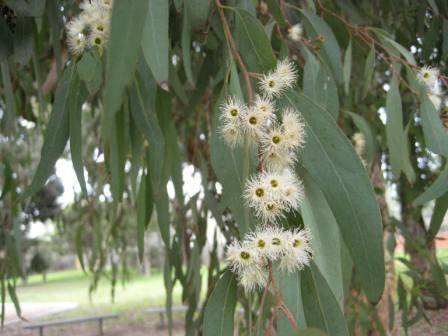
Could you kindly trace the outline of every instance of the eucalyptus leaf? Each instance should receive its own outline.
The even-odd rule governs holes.
[[[276,60],[268,37],[263,27],[258,19],[245,10],[236,7],[234,10],[236,22],[235,32],[234,37],[238,50],[246,64],[249,71],[260,72],[264,72],[274,67],[276,62]]]
[[[148,7],[148,0],[130,0],[126,1],[115,1],[112,8],[110,34],[106,53],[107,57],[106,68],[106,79],[104,92],[105,112],[105,129],[107,130],[112,123],[115,114],[119,109],[123,99],[123,93],[126,86],[131,82],[140,51],[140,47],[143,29]]]
[[[151,0],[149,2],[148,9],[142,36],[142,49],[144,57],[156,80],[162,87],[166,88],[169,74],[169,37],[168,33],[169,27],[169,2],[165,0]]]
[[[230,271],[226,271],[216,285],[213,291],[207,301],[204,312],[203,327],[203,332],[204,336],[224,336],[233,335],[234,329],[234,320],[235,308],[237,300],[237,283],[235,277]]]
[[[381,218],[373,189],[368,176],[362,163],[348,140],[336,124],[330,113],[302,94],[294,93],[288,93],[282,101],[282,105],[294,106],[301,111],[306,124],[307,143],[304,149],[299,152],[299,161],[322,190],[339,226],[342,236],[349,250],[360,278],[363,287],[369,299],[373,302],[377,302],[381,296],[384,286],[385,276]]]
[[[72,63],[64,72],[57,85],[53,107],[46,130],[44,142],[41,153],[41,157],[31,184],[24,192],[21,197],[23,199],[31,196],[43,187],[49,176],[52,174],[54,165],[63,152],[69,137],[69,109],[68,105],[71,87],[75,73],[75,67]]]

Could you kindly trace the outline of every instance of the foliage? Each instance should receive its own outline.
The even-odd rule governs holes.
[[[82,191],[74,206],[79,217],[75,237],[77,254],[84,269],[93,276],[91,291],[110,268],[112,285],[126,276],[130,233],[136,237],[140,259],[145,249],[145,234],[154,211],[165,247],[164,284],[167,294],[166,309],[170,312],[174,285],[182,285],[182,301],[187,304],[186,329],[189,336],[202,328],[204,335],[215,334],[214,324],[219,322],[222,334],[231,334],[237,302],[244,308],[246,328],[269,329],[269,308],[275,306],[273,295],[267,294],[266,308],[259,310],[263,294],[245,295],[219,261],[218,241],[242,237],[259,223],[244,207],[241,195],[246,178],[256,170],[254,154],[244,149],[229,151],[219,132],[218,106],[229,92],[250,104],[258,91],[254,81],[284,58],[294,59],[302,80],[296,89],[287,92],[277,107],[293,106],[303,113],[308,139],[295,168],[305,185],[306,200],[301,209],[281,222],[285,228],[307,227],[312,231],[315,261],[310,268],[290,276],[277,274],[280,294],[299,327],[313,327],[330,334],[348,334],[343,304],[351,284],[368,299],[363,300],[370,309],[381,300],[385,281],[383,228],[393,236],[399,230],[406,239],[406,250],[411,254],[409,273],[418,272],[415,255],[424,260],[428,270],[407,289],[398,278],[398,304],[406,327],[412,310],[422,315],[424,293],[415,290],[421,285],[431,289],[431,295],[446,297],[446,285],[443,270],[432,253],[421,253],[430,248],[447,208],[446,162],[448,134],[442,122],[445,106],[418,78],[422,65],[444,65],[448,55],[448,5],[442,1],[322,1],[182,0],[141,0],[115,1],[111,11],[110,30],[104,45],[87,47],[81,54],[67,51],[67,35],[63,24],[79,14],[78,2],[60,0],[2,1],[0,60],[2,76],[0,195],[1,216],[0,249],[0,283],[3,302],[7,292],[21,314],[15,289],[16,279],[22,275],[20,248],[22,214],[30,197],[44,187],[58,158],[67,154],[72,160]],[[402,217],[396,221],[384,214],[384,185],[380,168],[388,185],[396,190]],[[33,142],[43,131],[44,137],[37,168],[32,158],[23,163],[10,145],[27,138],[30,159],[36,153]],[[190,165],[201,175],[201,191],[194,195],[184,194],[183,168]],[[428,230],[423,226],[422,205],[435,200],[435,210]],[[200,276],[201,254],[210,245],[207,281]],[[293,328],[279,311],[275,327],[288,333]],[[305,31],[299,39],[289,30],[299,22]],[[351,143],[351,137],[361,131],[364,143]],[[208,288],[205,303],[199,299],[203,287]],[[171,198],[167,192],[167,183],[175,187]],[[440,84],[448,82],[441,67]],[[69,142],[70,154],[63,152]]]

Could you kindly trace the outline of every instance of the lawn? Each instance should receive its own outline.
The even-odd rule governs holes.
[[[146,276],[138,274],[133,274],[128,282],[124,286],[120,283],[116,286],[114,303],[112,302],[111,295],[111,287],[109,281],[105,279],[101,281],[96,291],[89,297],[88,289],[90,284],[90,280],[88,276],[81,271],[75,270],[48,273],[46,282],[44,282],[41,275],[34,275],[29,277],[27,283],[19,285],[17,291],[20,302],[58,302],[67,301],[78,302],[78,308],[70,313],[63,315],[89,315],[113,312],[122,312],[134,309],[138,310],[146,307],[155,306],[164,306],[165,302],[165,291],[163,283],[163,274],[158,270],[153,271],[150,276]],[[180,304],[181,288],[178,284],[174,290],[174,304]]]

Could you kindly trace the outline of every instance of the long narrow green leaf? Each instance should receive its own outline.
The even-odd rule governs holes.
[[[405,132],[404,133],[403,119],[402,104],[397,78],[394,76],[391,81],[390,86],[386,99],[386,107],[387,117],[386,128],[387,144],[388,144],[390,160],[393,174],[398,176],[402,170],[411,182],[414,180],[407,147]]]
[[[137,233],[136,231],[137,237],[137,244],[139,261],[141,262],[143,261],[144,247],[144,242],[146,222],[146,187],[147,185],[146,180],[147,178],[145,174],[142,174],[137,200]]]
[[[77,64],[77,68],[80,79],[84,82],[90,94],[91,95],[95,94],[101,86],[102,82],[102,78],[103,68],[99,52],[95,49],[85,51],[80,59]]]
[[[31,196],[43,186],[48,178],[53,173],[53,168],[58,158],[62,155],[69,136],[69,114],[68,103],[71,84],[73,80],[75,68],[72,63],[63,73],[56,89],[55,98],[52,112],[46,130],[44,142],[41,153],[41,157],[37,169],[30,186],[24,192],[21,197],[24,198]]]
[[[16,291],[16,287],[10,283],[8,282],[7,288],[8,290],[9,296],[14,305],[17,316],[18,316],[21,318],[22,318],[22,314],[20,305],[18,297]]]
[[[436,200],[427,235],[427,240],[433,240],[438,233],[443,222],[443,220],[447,212],[448,208],[448,191],[445,194]]]
[[[316,265],[312,262],[310,267],[301,272],[302,276],[301,290],[304,308],[304,312],[307,326],[319,328],[330,336],[340,336],[349,335],[349,333],[344,316],[337,301],[334,296],[326,281],[319,271]]]
[[[305,27],[309,35],[313,38],[322,37],[322,46],[321,53],[322,57],[330,68],[337,83],[341,84],[343,81],[343,72],[341,58],[341,51],[333,32],[324,20],[318,16],[306,10],[300,10],[301,14],[303,15]]]
[[[123,192],[125,184],[125,172],[124,172],[126,160],[126,156],[129,144],[129,105],[126,101],[123,108],[115,114],[111,132],[111,139],[109,151],[109,156],[110,160],[109,163],[111,175],[111,190],[115,202],[118,202],[122,200]]]
[[[216,285],[207,302],[205,307],[203,325],[203,332],[204,336],[224,336],[233,335],[234,327],[234,316],[237,299],[237,283],[233,274],[229,271],[226,271]]]
[[[375,56],[376,54],[374,45],[373,44],[366,59],[365,65],[364,68],[364,75],[363,90],[362,97],[366,96],[371,84],[372,76],[374,71],[375,63]]]
[[[306,227],[310,229],[312,236],[312,241],[313,249],[320,252],[315,254],[314,260],[317,266],[329,285],[337,301],[342,305],[344,296],[343,289],[343,279],[341,261],[341,239],[337,222],[323,194],[307,172],[302,172],[300,175],[303,179],[306,192],[306,197],[302,206],[302,216]]]
[[[73,78],[68,99],[69,119],[70,147],[71,157],[74,169],[82,191],[85,196],[87,196],[86,182],[84,176],[84,170],[82,160],[82,106],[87,96],[86,90],[77,73],[75,71]]]
[[[245,10],[238,8],[234,8],[236,23],[234,38],[239,51],[249,70],[249,71],[262,72],[266,71],[275,66],[276,59],[266,32],[258,19]]]
[[[351,74],[352,62],[352,43],[351,38],[348,46],[345,52],[344,61],[343,75],[344,79],[344,89],[347,96],[349,92]]]
[[[110,35],[107,50],[106,77],[106,81],[104,93],[105,109],[106,114],[105,119],[105,128],[108,129],[113,122],[113,118],[115,114],[119,109],[123,99],[123,94],[125,86],[130,82],[133,77],[135,66],[137,62],[140,51],[141,38],[147,12],[148,4],[148,0],[129,0],[127,1],[115,1],[112,9]]]
[[[444,128],[438,112],[429,98],[426,93],[424,88],[422,88],[420,96],[421,102],[421,109],[420,107],[421,120],[426,144],[431,151],[438,154],[448,157],[448,133]]]
[[[169,38],[168,34],[169,22],[169,2],[165,0],[149,0],[148,10],[143,31],[142,42],[142,50],[146,61],[154,76],[154,77],[161,87],[165,88],[167,85],[169,73]]]
[[[160,184],[162,179],[165,150],[165,141],[154,110],[152,109],[152,105],[147,96],[143,96],[143,82],[137,79],[136,80],[130,91],[130,105],[132,116],[136,125],[137,125],[148,142],[152,157],[151,160],[152,162],[150,167],[153,179],[156,184]],[[158,186],[154,184],[154,190],[158,192]]]
[[[354,150],[352,145],[337,126],[331,114],[316,104],[304,95],[296,93],[288,93],[281,102],[283,106],[287,105],[294,106],[301,111],[306,122],[307,142],[305,147],[299,154],[300,161],[322,191],[339,225],[341,233],[353,259],[363,287],[369,299],[373,302],[377,302],[381,296],[384,286],[385,275],[384,270],[384,259],[382,241],[382,229],[381,218],[373,189],[363,165]]]

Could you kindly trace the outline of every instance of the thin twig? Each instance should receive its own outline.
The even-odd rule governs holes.
[[[220,0],[215,0],[216,5],[219,12],[227,42],[228,42],[229,46],[234,57],[237,61],[241,70],[243,76],[245,80],[248,98],[248,103],[251,104],[253,100],[253,91],[249,73],[237,49],[235,42],[233,38],[226,18],[223,9],[224,8],[220,2]]]

